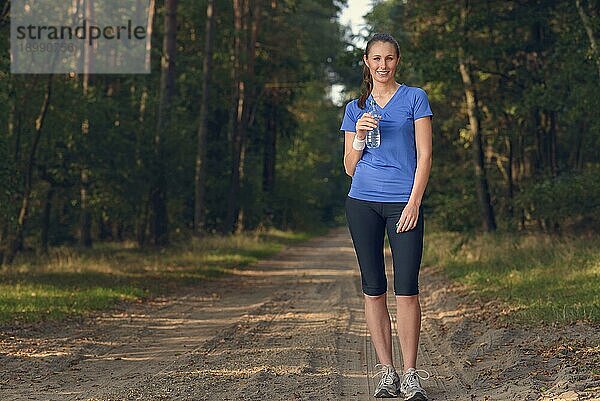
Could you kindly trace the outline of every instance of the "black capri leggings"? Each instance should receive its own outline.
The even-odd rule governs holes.
[[[347,196],[345,206],[347,220],[360,268],[363,292],[368,295],[375,296],[384,294],[387,290],[387,281],[385,270],[383,249],[384,245],[384,236],[386,229],[390,245],[393,259],[394,271],[394,287],[395,295],[415,295],[419,293],[418,278],[423,248],[423,231],[424,223],[422,206],[419,207],[419,214],[417,224],[412,230],[396,233],[396,225],[407,202],[381,202],[360,200]]]

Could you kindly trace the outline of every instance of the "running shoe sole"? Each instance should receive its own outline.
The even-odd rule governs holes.
[[[428,401],[428,398],[422,394],[420,393],[418,393],[409,398],[406,398],[403,400],[408,401]]]
[[[388,389],[382,388],[379,392],[374,395],[375,398],[395,398],[399,396],[397,393],[392,393],[387,390]]]

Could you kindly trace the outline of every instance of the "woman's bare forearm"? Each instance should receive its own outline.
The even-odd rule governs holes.
[[[427,185],[430,173],[432,164],[432,153],[422,154],[418,156],[414,182],[410,197],[408,202],[420,206],[422,201],[423,196]]]
[[[355,137],[360,140],[365,140],[366,135],[359,133],[357,134],[353,132],[346,131],[344,152],[344,156],[343,161],[346,174],[352,177],[354,174],[356,166],[358,162],[361,158],[364,150],[356,150],[352,145]]]
[[[352,177],[356,168],[357,163],[361,159],[363,152],[362,150],[358,150],[351,148],[349,152],[344,155],[344,165],[346,174]]]

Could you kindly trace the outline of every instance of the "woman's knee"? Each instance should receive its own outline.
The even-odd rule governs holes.
[[[382,300],[386,300],[386,298],[387,292],[377,295],[370,295],[363,292],[364,297],[366,302],[381,302]]]
[[[414,304],[419,302],[419,296],[420,295],[417,294],[413,295],[397,295],[395,296],[397,304],[401,304],[406,305]]]

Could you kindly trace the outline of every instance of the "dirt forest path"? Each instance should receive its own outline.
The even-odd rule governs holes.
[[[123,310],[72,323],[1,329],[0,334],[0,400],[13,400],[371,400],[374,388],[373,366],[377,361],[366,327],[357,264],[347,228],[335,228],[328,234],[288,248],[273,257],[240,270],[232,277],[208,281],[177,296],[128,306]],[[599,384],[588,377],[578,377],[576,360],[560,349],[561,330],[542,338],[540,332],[490,325],[485,320],[486,305],[468,305],[433,266],[423,266],[421,277],[421,299],[423,311],[423,325],[418,365],[432,374],[432,379],[423,382],[432,400],[569,400],[594,399]],[[594,334],[592,328],[583,326],[569,329],[572,341]],[[393,319],[395,362],[401,361],[395,323]],[[391,289],[387,298],[393,318],[396,310]],[[553,340],[556,344],[556,355],[547,353]],[[386,266],[391,270],[391,256],[386,249]]]

